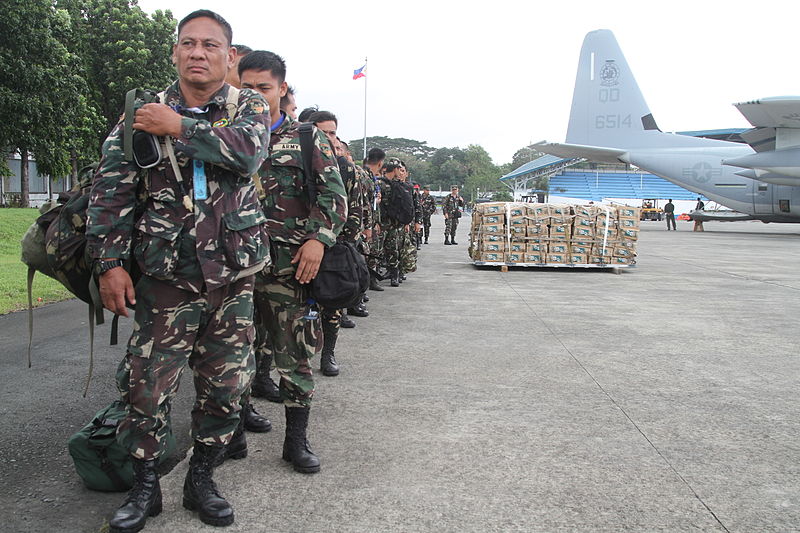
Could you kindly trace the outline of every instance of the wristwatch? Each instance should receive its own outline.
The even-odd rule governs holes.
[[[99,278],[103,274],[109,270],[118,267],[122,267],[124,264],[123,260],[119,259],[113,259],[107,260],[99,259],[94,262],[94,272],[95,276]]]

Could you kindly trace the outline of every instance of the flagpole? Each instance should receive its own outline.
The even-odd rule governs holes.
[[[364,127],[363,150],[363,159],[366,160],[367,154],[367,89],[368,75],[364,77],[365,81],[364,102]],[[365,56],[365,66],[364,70],[366,71],[367,62],[367,58]]]

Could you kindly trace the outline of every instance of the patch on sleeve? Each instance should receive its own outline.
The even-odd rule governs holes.
[[[327,143],[319,143],[319,147],[321,151],[326,157],[331,158],[333,157],[332,151],[330,145]]]
[[[230,121],[226,118],[222,118],[212,124],[212,127],[227,127],[230,123]]]
[[[249,104],[252,111],[257,114],[262,114],[266,111],[266,107],[263,102],[258,100],[258,99],[252,99]]]

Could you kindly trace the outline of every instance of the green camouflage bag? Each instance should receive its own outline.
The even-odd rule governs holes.
[[[68,440],[68,448],[78,474],[88,489],[107,492],[126,491],[132,487],[134,474],[131,457],[127,450],[119,444],[116,438],[116,428],[127,414],[126,405],[120,400],[116,400],[105,408],[97,412],[91,421]],[[174,453],[176,446],[175,438],[170,429],[164,442],[164,450],[158,460],[159,464]]]

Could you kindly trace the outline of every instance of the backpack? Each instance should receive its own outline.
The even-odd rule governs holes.
[[[382,201],[381,205],[390,219],[404,225],[412,222],[414,218],[414,210],[413,189],[411,184],[397,180],[390,180],[382,178],[390,187],[390,192],[388,202]]]
[[[45,203],[40,209],[41,214],[25,233],[21,242],[21,260],[28,265],[27,285],[29,342],[28,347],[28,367],[31,367],[31,357],[33,330],[32,285],[36,270],[58,281],[74,295],[89,305],[90,365],[84,393],[85,398],[93,369],[94,327],[104,323],[104,314],[98,286],[92,271],[92,262],[86,249],[86,212],[90,197],[91,183],[97,167],[95,163],[81,169],[78,174],[78,181],[69,192],[60,193],[56,200]],[[111,345],[117,344],[117,319],[116,315],[112,322]],[[130,271],[134,282],[138,277],[136,271]]]
[[[133,484],[134,473],[130,452],[116,440],[117,427],[127,414],[126,405],[120,400],[116,400],[106,407],[97,412],[89,423],[71,437],[68,442],[68,449],[78,474],[88,489],[100,491],[127,491]],[[176,444],[175,438],[170,428],[167,434],[164,445],[165,449],[158,459],[159,464],[175,452]]]
[[[320,306],[335,309],[354,306],[369,286],[369,271],[363,255],[349,242],[338,240],[333,246],[326,248],[317,274],[311,283],[311,295]],[[312,173],[313,134],[314,126],[310,123],[300,123],[299,129],[301,152],[306,189],[310,205],[316,204],[316,186]]]
[[[86,249],[86,213],[90,199],[91,185],[99,163],[94,163],[79,170],[77,182],[71,191],[59,194],[57,200],[45,203],[40,209],[41,215],[27,230],[21,242],[21,259],[28,267],[27,285],[28,295],[28,327],[29,331],[28,364],[30,369],[33,327],[32,282],[37,271],[57,280],[74,295],[89,305],[89,335],[90,339],[89,368],[83,396],[87,394],[93,371],[94,326],[104,324],[104,312],[97,281],[94,277],[91,258]],[[134,161],[138,154],[134,139],[133,117],[138,107],[147,103],[165,100],[165,92],[157,93],[148,90],[132,89],[126,95],[123,144],[124,157],[126,161]],[[187,209],[192,210],[192,202],[185,191],[171,140],[167,136],[164,140],[164,147],[180,188],[184,192],[183,203]],[[235,115],[240,90],[230,87],[226,104],[226,110],[231,122]],[[144,180],[140,180],[134,219],[138,219],[142,212],[146,193]],[[134,286],[141,275],[135,261],[131,260],[124,266],[131,276]],[[118,344],[118,315],[112,321],[110,345]]]

